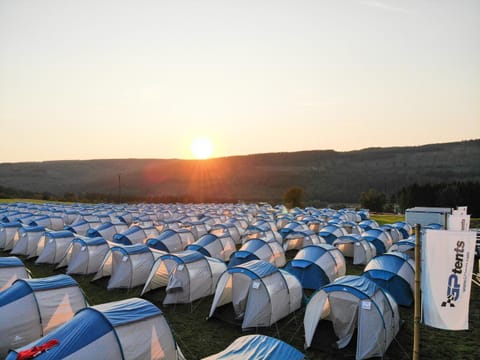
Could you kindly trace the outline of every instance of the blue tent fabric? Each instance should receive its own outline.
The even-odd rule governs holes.
[[[52,289],[71,286],[79,286],[77,282],[71,277],[67,275],[62,274],[56,275],[44,278],[28,279],[17,279],[14,283],[20,282],[24,282],[34,291],[39,291]]]
[[[231,257],[228,266],[230,268],[249,261],[254,260],[259,260],[259,258],[253,253],[264,246],[268,246],[264,240],[258,239],[252,239],[245,243],[241,250],[234,252]]]
[[[234,253],[233,253],[228,264],[228,267],[231,268],[242,264],[243,263],[260,259],[254,254],[250,252],[244,251],[238,251]]]
[[[20,222],[16,221],[14,222],[5,222],[0,224],[2,227],[7,228],[18,228],[22,227],[22,224]]]
[[[0,293],[0,307],[4,306],[20,299],[32,293],[32,288],[24,282],[20,282],[16,281],[11,286]]]
[[[94,229],[92,229],[94,228],[88,229],[86,234],[87,236],[92,238],[95,237],[100,237],[102,236],[100,232],[102,230],[108,229],[109,228],[113,226],[114,225],[110,222],[107,222],[103,223]]]
[[[369,278],[385,290],[390,293],[398,304],[404,306],[411,306],[413,303],[413,293],[410,285],[406,279],[402,278],[399,274],[402,267],[406,264],[411,268],[411,274],[414,274],[415,270],[408,261],[409,259],[408,255],[398,252],[392,252],[377,257],[371,260],[367,265],[362,276]]]
[[[47,236],[51,238],[59,238],[72,237],[75,232],[76,231],[65,230],[61,230],[59,231],[50,231],[46,232],[45,236]]]
[[[293,360],[301,360],[306,357],[299,351],[281,340],[263,335],[248,335],[237,339],[223,351],[217,354],[211,356],[205,359],[212,360],[242,360],[246,359],[265,360],[282,360],[286,359]]]
[[[147,240],[146,245],[151,248],[162,251],[169,252],[169,250],[162,241],[157,238],[152,238]]]
[[[73,242],[83,244],[81,245],[88,246],[97,246],[107,244],[106,240],[102,237],[96,237],[89,239],[81,238],[77,238],[73,239]]]
[[[329,283],[329,278],[321,268],[316,264],[312,262],[303,260],[293,260],[286,265],[285,270],[296,277],[300,282],[304,289],[312,289],[316,290],[320,289],[324,285]]]
[[[112,326],[118,326],[134,322],[162,314],[162,311],[157,307],[148,301],[138,298],[132,298],[125,301],[104,304],[97,306],[100,310],[93,310],[101,312]],[[88,308],[79,311],[86,311]]]
[[[0,293],[0,306],[6,305],[34,292],[71,286],[78,286],[78,283],[74,279],[67,275],[56,275],[51,277],[32,279],[18,279],[8,288]]]
[[[71,231],[69,232],[76,233],[75,226],[82,226],[89,223],[85,220],[82,220],[74,224],[70,225],[64,227],[64,230]]]
[[[33,225],[35,226],[25,226],[21,229],[25,232],[43,232],[45,231],[45,227],[43,226]]]
[[[254,260],[252,261],[246,262],[236,266],[229,269],[228,270],[229,273],[243,273],[247,275],[252,278],[262,278],[269,275],[279,270],[275,266],[267,262],[259,260]]]
[[[126,245],[132,245],[132,243],[127,236],[135,233],[139,231],[144,231],[138,226],[133,226],[124,232],[120,234],[115,234],[113,238],[114,242]]]
[[[21,259],[17,258],[19,257],[9,256],[11,257],[0,257],[0,268],[5,267],[13,267],[24,266],[24,265]]]
[[[191,250],[186,250],[181,252],[170,254],[162,255],[161,258],[163,260],[170,259],[175,261],[178,263],[189,263],[204,259],[204,255],[198,252]]]
[[[117,246],[113,246],[110,251],[119,251],[123,253],[125,255],[131,255],[143,253],[150,252],[149,248],[147,245],[141,244],[133,244],[135,245]]]
[[[330,284],[323,287],[322,289],[327,292],[340,291],[346,291],[356,295],[360,300],[371,298],[375,293],[381,289],[376,283],[367,278],[360,276],[348,275],[337,279],[336,281]]]

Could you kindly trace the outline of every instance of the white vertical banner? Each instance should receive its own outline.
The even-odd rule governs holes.
[[[424,324],[437,328],[451,330],[463,330],[468,329],[469,305],[475,250],[476,237],[475,232],[465,231],[426,230],[422,243],[422,308]]]

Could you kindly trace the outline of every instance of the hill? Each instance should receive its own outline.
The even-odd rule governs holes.
[[[356,151],[342,152],[327,150],[259,154],[218,158],[208,160],[148,159],[127,159],[9,163],[0,163],[0,185],[37,192],[50,192],[60,196],[66,193],[82,193],[91,192],[115,195],[119,190],[119,176],[122,195],[183,198],[195,201],[279,201],[286,190],[294,185],[304,187],[308,199],[329,202],[357,202],[361,192],[371,187],[391,195],[403,186],[414,183],[418,184],[460,181],[480,181],[480,139],[467,141],[410,147],[370,148]]]

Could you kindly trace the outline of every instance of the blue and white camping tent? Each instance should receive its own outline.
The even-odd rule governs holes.
[[[284,240],[286,236],[292,232],[300,232],[309,230],[308,226],[304,223],[300,221],[291,221],[281,228],[279,231]]]
[[[82,219],[70,225],[65,226],[64,229],[69,231],[75,234],[83,236],[86,236],[87,232],[89,229],[97,227],[101,225],[101,222],[97,220],[98,221],[89,221],[85,219]]]
[[[273,222],[268,221],[264,220],[258,220],[253,224],[248,226],[241,238],[242,245],[251,239],[259,238],[264,240],[268,242],[275,241],[282,245],[283,239],[281,234],[277,231],[276,226]]]
[[[192,232],[187,229],[167,229],[158,236],[153,238],[148,239],[147,244],[151,248],[165,252],[177,252],[185,250],[186,247],[191,244],[194,243],[195,239]]]
[[[183,227],[184,228],[192,232],[193,235],[195,239],[198,239],[209,232],[210,228],[210,224],[209,226],[205,221],[186,221],[182,223]]]
[[[368,220],[370,218],[369,211],[365,209],[361,209],[356,213],[360,216],[361,220],[361,221]]]
[[[138,298],[130,299],[108,303],[82,309],[68,322],[42,338],[9,352],[7,359],[16,359],[19,354],[36,346],[41,346],[52,340],[56,340],[58,344],[48,350],[37,355],[35,359],[41,360],[52,359],[106,359],[110,360],[121,359],[127,360],[134,359],[173,360],[183,359],[183,355],[176,343],[167,321],[161,310],[146,300]]]
[[[108,241],[100,237],[95,238],[75,237],[66,251],[62,260],[58,265],[57,268],[68,266],[67,270],[67,274],[90,274],[98,272],[109,249]]]
[[[0,357],[4,357],[8,350],[12,348],[22,346],[47,334],[74,317],[75,312],[87,306],[84,295],[77,282],[67,275],[56,275],[50,277],[35,279],[18,279],[8,288],[0,293]]]
[[[344,221],[340,222],[336,225],[340,226],[345,229],[346,233],[350,235],[354,234],[358,234],[360,235],[363,231],[363,230],[356,222],[352,221]]]
[[[413,234],[413,229],[411,225],[406,222],[397,222],[391,225],[400,231],[403,236],[403,239],[407,239],[409,237]]]
[[[332,244],[332,245],[338,248],[342,253],[345,257],[354,257],[354,252],[355,244],[361,240],[361,236],[357,234],[348,234],[350,235],[345,235],[341,236],[335,240]]]
[[[390,293],[398,304],[404,306],[410,306],[413,304],[414,296],[415,263],[408,255],[400,252],[389,252],[374,258],[367,264],[362,275],[370,279]]]
[[[145,227],[134,225],[127,230],[121,233],[114,235],[113,242],[125,245],[142,244],[146,243],[149,238],[154,238],[160,234],[157,228],[153,226]]]
[[[392,245],[388,252],[401,252],[406,254],[413,259],[415,258],[415,249],[416,243],[415,236],[412,236],[407,239],[401,240],[396,243]]]
[[[303,294],[300,282],[294,276],[283,270],[279,269],[267,262],[259,260],[255,260],[230,268],[222,274],[218,282],[209,315],[209,319],[217,313],[217,309],[232,302],[235,318],[242,321],[241,328],[245,329],[259,327],[268,327],[287,315],[300,308]]]
[[[36,263],[37,264],[45,263],[50,264],[58,264],[63,258],[65,253],[69,247],[75,236],[72,232],[65,230],[59,231],[47,231],[43,234],[38,242],[37,248],[35,254],[32,256],[38,256]]]
[[[0,218],[0,222],[4,223],[8,223],[19,222],[20,219],[30,217],[33,215],[31,212],[19,211],[10,211],[3,215],[1,219]]]
[[[311,230],[317,233],[319,232],[321,228],[325,227],[327,225],[326,221],[312,215],[313,216],[308,216],[302,219],[302,222],[306,224],[310,230]]]
[[[28,223],[29,226],[42,226],[51,230],[57,231],[65,229],[64,228],[64,222],[63,217],[59,216],[50,215],[46,215],[44,216],[38,217],[34,220]]]
[[[152,267],[143,289],[142,294],[160,287],[166,287],[166,294],[163,304],[190,303],[196,300],[213,294],[220,276],[227,268],[223,261],[205,256],[199,252],[186,250],[178,253],[168,253],[157,258]]]
[[[392,242],[393,244],[403,239],[403,235],[397,228],[390,224],[385,224],[379,227],[381,229],[388,233],[392,239]]]
[[[275,222],[277,229],[280,229],[284,227],[288,224],[295,220],[295,219],[291,214],[280,212],[275,215]]]
[[[344,276],[325,286],[314,294],[307,305],[304,318],[305,339],[306,347],[311,347],[318,327],[323,325],[321,321],[330,321],[333,326],[334,332],[338,339],[336,346],[341,349],[347,346],[352,339],[356,328],[357,334],[356,359],[364,359],[374,357],[382,357],[399,330],[400,320],[397,304],[390,294],[368,278],[361,276]]]
[[[212,226],[209,232],[217,236],[222,236],[227,234],[228,235],[234,240],[235,244],[241,244],[241,235],[243,234],[244,230],[239,226],[237,226],[233,223],[222,223],[220,224],[216,224]]]
[[[135,245],[114,246],[109,249],[98,271],[92,280],[93,281],[97,280],[103,277],[110,276],[107,288],[109,290],[115,288],[131,288],[145,284],[153,264],[156,258],[162,255],[162,253],[154,252],[147,246],[143,244],[133,244]]]
[[[325,239],[328,244],[333,244],[333,243],[336,239],[340,237],[348,234],[346,230],[340,226],[332,224],[330,224],[321,229],[318,234],[323,238]]]
[[[222,235],[218,236],[210,233],[203,236],[199,239],[186,247],[186,250],[190,250],[197,251],[201,253],[206,256],[216,258],[221,260],[225,262],[229,261],[231,255],[236,249],[235,241],[227,234]]]
[[[250,239],[240,249],[232,254],[228,266],[229,268],[252,260],[263,260],[272,264],[278,267],[283,267],[286,262],[285,254],[282,246],[278,242],[274,241],[268,242],[261,239]]]
[[[17,234],[17,231],[22,227],[21,223],[17,221],[13,222],[0,223],[0,249],[2,249],[6,251],[13,249],[14,239]]]
[[[373,229],[375,229],[379,227],[379,224],[374,220],[369,219],[367,220],[362,220],[359,224],[359,226],[364,230],[362,231],[367,231]]]
[[[101,237],[108,241],[113,241],[114,235],[122,233],[128,230],[128,225],[120,222],[114,223],[108,221],[103,223],[97,227],[88,229],[86,235],[91,238]]]
[[[326,243],[325,239],[321,237],[316,233],[311,230],[295,231],[297,230],[290,232],[284,237],[283,247],[285,251],[296,249],[300,249],[305,246],[312,245],[324,244]]]
[[[385,230],[378,228],[374,228],[376,229],[371,229],[366,231],[362,234],[362,238],[370,242],[375,246],[377,255],[380,255],[388,251],[389,248],[393,245],[393,241],[389,233]]]
[[[243,360],[247,359],[264,360],[302,360],[306,358],[301,352],[284,342],[275,338],[263,335],[247,335],[238,338],[233,342],[224,350],[218,353],[202,359],[203,360]]]
[[[16,236],[17,239],[11,252],[12,255],[23,255],[29,257],[35,255],[38,244],[41,238],[44,234],[46,230],[43,226],[24,226],[19,228]]]
[[[0,257],[0,292],[11,286],[14,281],[18,279],[26,279],[30,278],[30,274],[23,263],[19,258],[12,256],[8,257]]]
[[[337,278],[345,275],[346,271],[345,259],[339,249],[331,245],[324,244],[318,245],[310,245],[303,248],[298,252],[294,259],[287,263],[285,270],[295,276],[300,282],[303,288],[317,290],[323,286],[333,281]]]

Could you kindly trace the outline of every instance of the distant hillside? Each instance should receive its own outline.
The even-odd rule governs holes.
[[[332,202],[357,202],[361,192],[371,188],[390,194],[398,191],[401,187],[415,182],[420,184],[459,181],[480,181],[480,139],[468,141],[412,147],[373,148],[356,151],[338,152],[330,150],[259,154],[219,158],[201,161],[185,160],[129,159],[73,161],[58,161],[0,164],[0,185],[37,192],[50,192],[60,196],[67,192],[78,193],[93,192],[117,195],[119,174],[122,194],[127,195],[187,197],[199,201],[206,200],[279,201],[287,189],[293,186],[303,186],[308,199]]]

